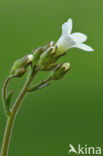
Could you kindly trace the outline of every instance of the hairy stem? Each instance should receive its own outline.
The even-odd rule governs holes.
[[[8,151],[10,139],[13,127],[13,124],[15,120],[16,115],[18,111],[23,100],[25,95],[26,95],[27,91],[28,88],[34,77],[38,71],[37,69],[35,72],[33,70],[31,73],[28,77],[26,82],[25,83],[25,84],[18,97],[17,98],[17,99],[14,105],[13,104],[13,108],[12,108],[10,116],[8,117],[5,131],[3,141],[1,150],[1,154],[0,156],[6,156],[8,155]]]

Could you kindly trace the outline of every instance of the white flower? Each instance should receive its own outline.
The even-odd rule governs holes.
[[[58,50],[57,50],[59,54],[62,53],[67,50],[71,48],[79,48],[85,51],[94,51],[94,49],[89,46],[83,43],[87,40],[87,36],[85,34],[77,32],[75,33],[71,33],[72,31],[72,19],[69,19],[67,22],[62,25],[62,34],[60,38],[57,42],[56,45]]]

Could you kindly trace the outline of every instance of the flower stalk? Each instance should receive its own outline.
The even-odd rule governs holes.
[[[3,103],[5,103],[6,97],[7,88],[8,84],[11,79],[11,78],[12,77],[8,76],[4,83],[3,87],[2,92]]]

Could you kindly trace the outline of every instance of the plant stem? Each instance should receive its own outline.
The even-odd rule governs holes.
[[[17,99],[11,111],[10,116],[8,116],[6,127],[3,140],[1,151],[1,155],[0,156],[6,156],[8,155],[8,151],[10,139],[13,127],[13,124],[15,120],[16,116],[17,113],[23,100],[25,95],[26,95],[27,91],[28,88],[34,77],[38,71],[37,69],[35,72],[33,70],[31,73],[28,77],[26,82],[25,83],[25,84],[18,97],[17,98]]]
[[[51,77],[46,78],[48,79],[42,81],[34,86],[32,86],[28,88],[28,92],[32,92],[43,88],[48,85],[49,85],[50,80],[51,82]]]
[[[6,96],[6,92],[8,84],[11,79],[10,75],[9,78],[8,76],[4,83],[2,95],[3,99],[3,102],[5,102]]]

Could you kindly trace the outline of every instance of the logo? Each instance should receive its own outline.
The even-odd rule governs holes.
[[[75,147],[71,144],[69,144],[69,149],[68,154],[73,153],[77,154],[78,155],[82,154],[85,155],[95,155],[93,154],[97,155],[101,155],[102,153],[102,148],[98,146],[99,147],[91,147],[87,145],[82,146],[79,144],[78,143],[77,147]]]

